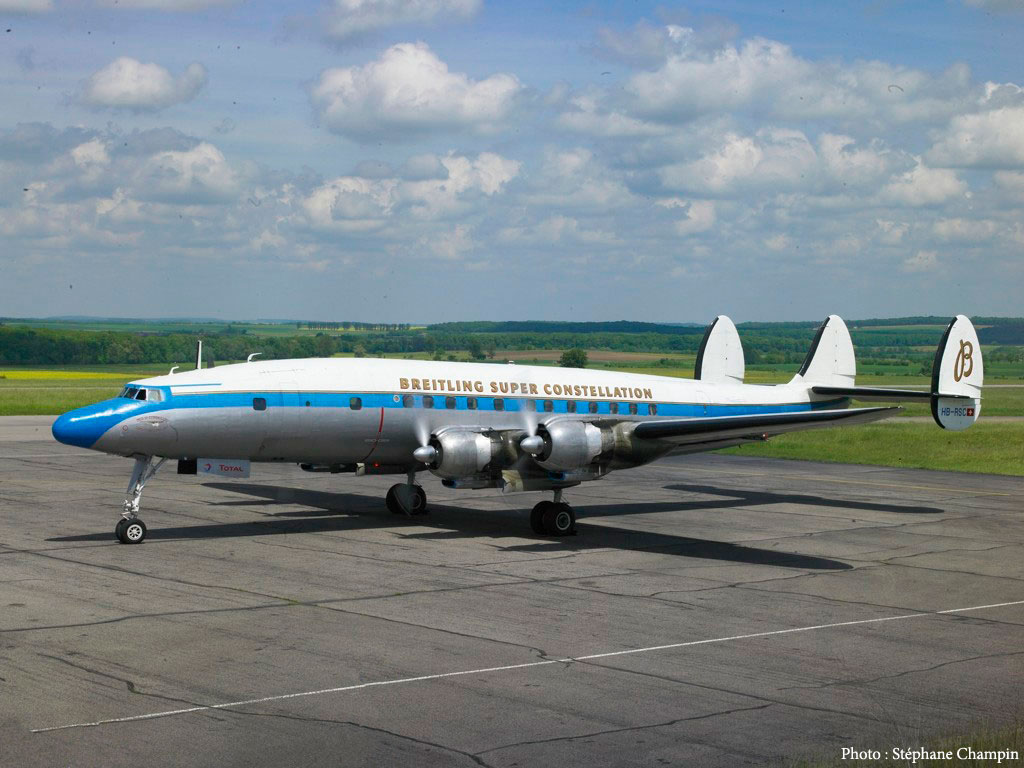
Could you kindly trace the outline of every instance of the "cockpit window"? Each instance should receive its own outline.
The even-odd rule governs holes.
[[[143,401],[160,402],[164,401],[164,393],[158,389],[150,389],[130,387],[125,387],[117,397]]]

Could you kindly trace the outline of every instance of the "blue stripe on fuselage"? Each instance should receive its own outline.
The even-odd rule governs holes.
[[[115,398],[71,411],[59,417],[52,427],[54,438],[63,443],[88,448],[112,427],[124,420],[142,413],[182,409],[253,407],[254,398],[264,398],[268,409],[280,407],[350,408],[352,399],[359,398],[363,409],[385,408],[406,409],[402,394],[382,393],[299,392],[272,392],[220,392],[200,394],[174,394],[161,402],[139,401],[126,398]],[[433,394],[435,411],[461,411],[498,412],[494,406],[496,398],[504,401],[503,413],[527,412],[526,402],[531,401],[537,406],[537,414],[569,414],[568,402],[577,402],[576,416],[585,418],[593,416],[650,417],[646,402],[637,403],[637,414],[629,413],[630,401],[601,401],[576,399],[493,397]],[[847,397],[825,401],[785,404],[656,403],[657,418],[691,418],[797,412],[842,407],[849,404]],[[423,408],[423,395],[412,395],[414,408]],[[477,407],[471,410],[468,405],[469,396],[476,400]],[[447,397],[454,397],[455,408],[447,408]],[[618,414],[613,414],[610,407],[613,402],[618,404]],[[590,412],[588,405],[597,402],[597,412]],[[543,403],[551,401],[552,410],[546,412]]]

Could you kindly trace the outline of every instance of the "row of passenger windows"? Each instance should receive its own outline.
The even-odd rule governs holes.
[[[582,412],[599,413],[599,402],[580,402],[569,400],[566,404],[567,412],[572,413]],[[537,411],[539,404],[539,409],[545,412],[554,412],[554,400],[529,400],[521,401],[523,409],[529,411]],[[633,415],[639,414],[642,406],[648,415],[657,415],[657,404],[647,404],[627,403],[624,412]],[[441,398],[430,395],[422,395],[422,408],[437,408],[442,407],[440,403]],[[443,407],[449,409],[455,409],[457,405],[457,398],[452,396],[443,397]],[[402,401],[403,407],[410,408],[415,406],[415,400],[414,395],[403,395]],[[494,398],[492,408],[496,411],[505,411],[505,400],[501,398]],[[470,396],[466,398],[467,408],[474,411],[478,408],[478,398]],[[609,405],[609,412],[617,415],[620,411],[620,404],[612,401]]]
[[[431,409],[436,408],[456,409],[458,404],[455,396],[438,397],[422,395],[422,407]],[[571,413],[584,412],[599,413],[599,402],[579,402],[571,400],[566,402],[567,411]],[[554,412],[554,400],[522,400],[524,410],[537,411],[539,402],[541,411]],[[642,408],[647,415],[657,415],[657,404],[647,404],[627,403],[625,413],[638,416]],[[265,398],[257,397],[253,399],[253,409],[259,411],[267,410],[267,402]],[[414,395],[407,394],[402,397],[402,405],[407,408],[416,407]],[[360,410],[363,404],[360,397],[351,397],[348,406],[353,410]],[[467,408],[474,411],[479,408],[478,398],[470,396],[466,398]],[[493,402],[493,411],[505,411],[505,399],[495,398]],[[620,404],[612,401],[609,405],[609,413],[616,414],[620,413]],[[311,406],[310,401],[306,401],[305,406]]]

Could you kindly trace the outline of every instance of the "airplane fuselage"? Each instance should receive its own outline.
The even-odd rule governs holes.
[[[137,380],[129,384],[122,396],[64,414],[54,426],[54,433],[61,441],[121,456],[144,454],[180,459],[210,456],[265,461],[335,464],[376,463],[393,465],[409,463],[412,452],[438,430],[458,428],[532,431],[539,424],[558,419],[595,423],[793,412],[846,406],[846,399],[817,398],[801,387],[709,383],[679,378],[580,369],[408,360],[326,358],[251,362]]]

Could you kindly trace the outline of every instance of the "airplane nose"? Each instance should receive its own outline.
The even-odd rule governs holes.
[[[62,443],[79,447],[90,448],[99,439],[109,426],[108,420],[103,418],[93,410],[88,408],[81,408],[62,415],[52,424],[52,433],[54,438]]]

